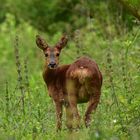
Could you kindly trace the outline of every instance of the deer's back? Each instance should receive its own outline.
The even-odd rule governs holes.
[[[76,60],[73,64],[70,65],[68,70],[67,71],[67,77],[73,79],[79,79],[79,82],[85,79],[86,78],[99,79],[97,80],[102,81],[102,76],[97,64],[96,63],[95,61],[87,57],[80,57],[80,58]]]

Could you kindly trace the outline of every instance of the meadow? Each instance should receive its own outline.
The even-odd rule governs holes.
[[[133,26],[131,30],[126,30],[126,28],[121,28],[118,35],[113,24],[109,22],[106,27],[100,24],[98,20],[92,21],[93,20],[88,20],[86,25],[81,28],[74,31],[72,36],[68,32],[69,39],[68,44],[61,54],[60,59],[60,65],[72,63],[75,60],[80,56],[86,55],[94,59],[97,63],[103,75],[103,81],[102,92],[99,106],[92,116],[93,120],[89,128],[85,128],[84,123],[80,130],[72,132],[68,131],[65,125],[65,110],[63,116],[63,128],[61,132],[56,133],[55,118],[56,117],[54,105],[52,100],[48,95],[47,89],[42,77],[42,73],[45,60],[42,51],[38,49],[35,43],[35,38],[38,33],[48,40],[50,44],[54,44],[59,40],[63,33],[62,31],[58,31],[51,35],[46,32],[42,32],[27,22],[23,21],[17,26],[15,18],[12,14],[8,13],[4,22],[0,24],[0,140],[31,140],[29,139],[38,140],[73,140],[77,139],[82,140],[140,140],[140,26]],[[83,115],[87,104],[81,104],[78,106],[81,115]]]

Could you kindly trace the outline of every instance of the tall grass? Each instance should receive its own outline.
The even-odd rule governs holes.
[[[35,35],[37,31],[27,24],[24,23],[16,29],[12,28],[12,35],[15,35],[18,31],[20,38],[19,40],[16,36],[16,40],[11,39],[10,35],[9,39],[4,31],[0,34],[1,38],[0,43],[5,45],[6,47],[0,46],[1,53],[0,58],[1,59],[0,63],[1,67],[0,72],[2,76],[0,80],[0,105],[0,138],[23,139],[55,139],[53,140],[74,139],[88,140],[97,139],[109,139],[113,140],[118,139],[126,140],[130,139],[135,140],[139,139],[140,135],[140,102],[139,87],[140,79],[139,75],[140,69],[139,61],[140,51],[139,47],[140,39],[140,35],[137,31],[137,28],[120,37],[112,38],[109,40],[101,35],[102,31],[89,30],[89,25],[75,33],[75,39],[70,40],[67,47],[62,51],[61,62],[62,64],[71,63],[76,59],[76,57],[84,54],[91,56],[98,64],[103,74],[103,85],[100,103],[96,111],[93,115],[93,121],[90,128],[86,129],[84,126],[79,131],[71,133],[68,132],[65,125],[65,117],[63,117],[63,130],[59,133],[55,133],[55,111],[53,103],[47,94],[47,90],[42,78],[42,72],[44,59],[41,52],[35,45]],[[82,115],[83,115],[87,104],[82,105],[79,105],[79,109]],[[61,32],[51,39],[55,42],[60,38]],[[15,41],[15,46],[10,45]]]

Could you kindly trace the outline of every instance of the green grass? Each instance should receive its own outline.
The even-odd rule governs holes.
[[[70,133],[66,128],[65,123],[65,112],[63,116],[63,130],[59,133],[55,133],[55,109],[52,101],[48,96],[46,87],[43,81],[42,74],[44,59],[43,53],[36,47],[35,40],[35,35],[39,32],[27,24],[23,22],[19,27],[15,28],[13,19],[10,19],[1,25],[0,42],[0,116],[0,139],[18,139],[27,140],[25,139],[63,140],[68,139],[73,140],[77,139],[82,140],[90,140],[94,139],[101,140],[120,140],[118,139],[127,140],[131,139],[134,140],[138,140],[140,136],[140,93],[139,95],[140,87],[140,75],[139,77],[140,69],[140,28],[134,28],[132,32],[129,32],[121,36],[117,36],[113,39],[109,40],[96,32],[90,32],[87,27],[80,30],[77,43],[81,46],[80,52],[78,55],[77,52],[76,43],[72,40],[70,40],[67,47],[63,51],[60,60],[61,64],[71,63],[80,55],[87,54],[97,61],[103,75],[103,82],[102,93],[100,103],[96,111],[93,115],[93,120],[90,128],[87,129],[83,126],[79,131]],[[15,56],[14,52],[15,36],[19,35],[19,45],[18,45],[21,67],[22,76],[23,80],[21,80],[24,91],[24,97],[25,103],[24,107],[25,113],[24,115],[21,101],[22,97],[19,86]],[[58,33],[53,37],[49,37],[47,34],[40,33],[49,40],[51,44],[56,43],[62,33]],[[85,112],[86,104],[81,104],[79,108],[81,115]],[[24,60],[27,59],[27,64],[28,74],[24,72]],[[26,84],[27,82],[25,78],[26,75],[28,75],[29,81],[29,88]],[[11,17],[7,19],[13,18]]]

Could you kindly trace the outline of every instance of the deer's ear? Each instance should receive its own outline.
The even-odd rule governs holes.
[[[39,36],[41,35],[36,35],[36,43],[39,48],[43,50],[47,48],[48,46],[48,45],[45,40],[41,37]]]
[[[56,46],[57,48],[61,50],[63,48],[66,46],[68,39],[68,38],[65,34],[64,37],[63,35],[61,39]]]

